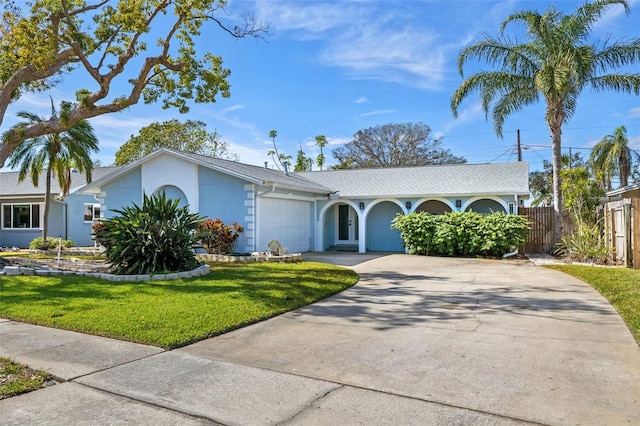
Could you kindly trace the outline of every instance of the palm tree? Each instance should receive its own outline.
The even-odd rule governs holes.
[[[624,187],[628,185],[628,178],[631,173],[631,169],[634,161],[640,161],[640,155],[629,147],[625,126],[620,126],[614,130],[613,135],[607,135],[599,142],[594,147],[590,159],[591,165],[601,185],[602,189],[612,190],[611,177],[617,174],[620,179],[620,186]]]
[[[268,151],[267,155],[271,156],[274,162],[274,163],[279,170],[283,170],[282,169],[280,165],[284,166],[282,162],[282,154],[279,153],[277,147],[275,139],[277,136],[277,130],[274,129],[269,132],[269,136],[272,140],[274,149]]]
[[[64,132],[50,134],[26,140],[18,145],[8,159],[10,167],[18,167],[19,171],[18,179],[22,183],[30,173],[32,183],[37,187],[40,176],[45,169],[46,175],[45,200],[43,226],[43,246],[47,247],[48,218],[50,203],[52,174],[56,175],[64,197],[69,193],[70,185],[70,169],[74,167],[85,174],[87,183],[91,181],[93,165],[90,154],[98,151],[98,141],[89,122],[83,119]],[[8,132],[15,131],[35,123],[43,123],[49,120],[32,113],[21,111],[16,115],[26,120],[12,127]],[[51,99],[51,120],[58,119],[59,115]],[[62,108],[63,112],[70,106],[63,103]]]
[[[454,116],[458,117],[458,109],[462,101],[473,92],[477,90],[487,118],[490,111],[496,133],[500,138],[506,117],[536,102],[542,97],[546,103],[545,119],[551,132],[552,141],[553,189],[555,217],[555,240],[559,240],[562,232],[561,215],[563,204],[561,189],[561,140],[562,126],[575,113],[578,96],[587,85],[595,91],[613,90],[625,93],[640,95],[640,73],[610,73],[610,71],[630,65],[640,61],[640,39],[590,44],[587,40],[593,25],[602,15],[607,7],[616,4],[622,5],[628,15],[630,11],[628,0],[598,0],[581,6],[572,15],[565,15],[550,7],[543,15],[536,11],[519,11],[507,17],[500,27],[500,36],[496,38],[487,36],[482,40],[463,49],[459,55],[458,68],[464,78],[463,67],[468,60],[481,60],[498,69],[491,71],[479,71],[468,77],[452,95],[451,106]],[[528,42],[522,43],[504,36],[504,30],[509,23],[522,21],[526,25]]]
[[[325,160],[325,156],[323,153],[323,148],[327,145],[327,141],[325,136],[323,135],[319,135],[315,137],[316,144],[320,149],[320,153],[317,157],[317,158],[316,162],[320,169],[322,171]]]

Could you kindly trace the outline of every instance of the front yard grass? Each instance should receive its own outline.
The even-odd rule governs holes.
[[[171,281],[125,282],[111,282],[96,278],[69,276],[42,277],[38,276],[0,276],[0,317],[36,324],[77,331],[173,349],[271,317],[311,303],[337,293],[353,285],[358,279],[357,274],[350,269],[314,262],[294,263],[211,263],[212,272],[202,277]]]
[[[550,265],[549,268],[558,270],[578,278],[588,283],[598,291],[614,306],[629,328],[637,343],[640,345],[640,270],[636,270],[624,268],[609,268],[575,265]]]

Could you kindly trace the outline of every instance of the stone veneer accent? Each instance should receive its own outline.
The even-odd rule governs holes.
[[[296,262],[302,260],[302,254],[300,253],[281,255],[277,256],[266,253],[264,254],[245,256],[227,255],[205,254],[198,254],[197,258],[201,260],[216,262]]]
[[[64,271],[52,269],[39,269],[17,266],[5,266],[0,275],[12,276],[25,275],[50,276],[69,275],[95,277],[110,281],[118,282],[131,281],[168,280],[174,280],[205,275],[210,272],[210,266],[205,264],[200,266],[194,270],[175,273],[164,274],[140,275],[122,275],[86,272],[80,271]]]
[[[244,219],[244,232],[246,240],[246,244],[244,250],[246,252],[252,252],[256,250],[255,246],[256,242],[255,215],[255,188],[253,184],[246,184],[244,187],[245,195],[244,206],[246,209]]]

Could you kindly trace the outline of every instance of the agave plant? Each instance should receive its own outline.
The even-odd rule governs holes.
[[[164,193],[148,197],[145,193],[142,207],[135,204],[115,211],[119,216],[102,220],[100,227],[94,228],[95,239],[106,248],[105,255],[118,274],[149,274],[165,272],[179,272],[193,269],[199,265],[193,250],[199,246],[195,231],[202,220],[197,214],[189,213],[188,207],[178,207],[180,200],[167,198]]]

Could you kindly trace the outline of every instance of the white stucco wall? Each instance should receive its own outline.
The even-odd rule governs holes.
[[[170,185],[174,186],[182,190],[186,197],[189,205],[189,211],[193,213],[199,211],[198,180],[198,166],[193,163],[167,155],[163,155],[142,164],[141,169],[141,180],[142,188],[145,194],[150,195],[163,186]]]

